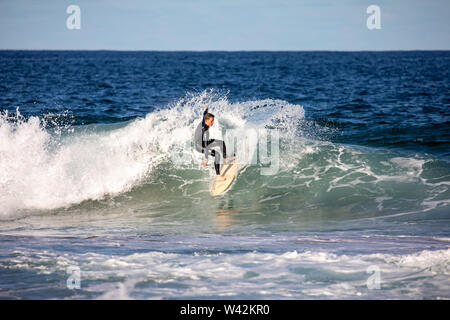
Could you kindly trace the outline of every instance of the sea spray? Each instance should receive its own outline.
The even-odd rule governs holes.
[[[97,200],[109,195],[115,195],[129,191],[151,173],[153,167],[162,161],[168,161],[173,153],[181,146],[191,155],[192,162],[196,159],[196,152],[190,147],[194,128],[200,120],[202,107],[205,103],[209,104],[211,110],[217,114],[217,126],[210,131],[217,137],[222,137],[222,130],[237,128],[276,128],[292,134],[296,127],[291,124],[304,116],[302,106],[294,106],[279,100],[250,101],[241,103],[229,103],[225,97],[206,91],[200,94],[181,99],[168,108],[155,111],[128,123],[118,129],[111,125],[91,125],[87,127],[64,127],[65,137],[61,139],[60,134],[61,130],[48,130],[45,119],[33,116],[26,119],[17,112],[17,117],[11,121],[6,113],[0,117],[0,134],[2,155],[0,161],[0,168],[3,172],[0,183],[2,214],[6,214],[23,209],[51,209],[68,206],[87,200]]]

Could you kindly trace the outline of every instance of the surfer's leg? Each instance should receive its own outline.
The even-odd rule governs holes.
[[[216,174],[220,176],[220,154],[216,150],[212,150],[212,148],[217,147],[219,147],[224,160],[230,160],[226,158],[226,147],[224,141],[220,140],[212,139],[208,140],[207,147],[210,149],[209,154],[215,157],[214,166],[215,166]],[[222,178],[223,177],[219,177],[218,178]]]
[[[220,149],[225,163],[228,163],[236,158],[234,153],[233,156],[227,157],[226,145],[224,141],[220,140],[212,139],[207,142],[211,144],[207,144],[213,146],[218,146]],[[214,143],[213,145],[212,143]]]
[[[227,157],[226,154],[226,146],[224,141],[223,140],[211,139],[212,140],[208,140],[207,145],[209,148],[218,147],[220,148],[220,151],[224,159]]]
[[[214,162],[215,172],[216,170],[216,175],[220,175],[220,166],[219,159],[220,155],[214,150],[210,150],[210,155],[214,157],[215,158]]]
[[[219,153],[212,149],[208,149],[207,153],[208,153],[209,156],[213,156],[215,158],[214,163],[215,170],[217,175],[220,175],[220,164],[219,157],[220,157]],[[204,153],[204,149],[203,150],[202,148],[201,153]],[[209,145],[208,146],[209,148]]]
[[[219,140],[222,144],[222,148],[221,146],[223,158],[225,159],[227,158],[226,153],[226,146],[224,141],[220,140]]]

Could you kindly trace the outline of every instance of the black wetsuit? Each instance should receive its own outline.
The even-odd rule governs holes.
[[[207,159],[209,155],[213,156],[215,159],[214,163],[216,174],[219,175],[220,173],[220,154],[211,148],[219,147],[224,158],[226,158],[226,147],[224,141],[215,139],[209,139],[209,126],[207,126],[204,120],[205,114],[209,112],[207,108],[204,112],[202,121],[197,127],[194,134],[195,148],[197,151],[204,154],[204,158]]]

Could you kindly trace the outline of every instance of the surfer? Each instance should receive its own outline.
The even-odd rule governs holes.
[[[226,178],[220,175],[220,156],[218,151],[211,149],[218,146],[226,163],[234,158],[233,157],[227,158],[226,155],[226,146],[224,141],[216,139],[209,139],[209,129],[214,123],[214,115],[208,112],[208,106],[204,106],[204,112],[202,121],[197,127],[194,136],[195,146],[195,150],[205,155],[202,164],[205,167],[207,164],[208,156],[212,156],[215,158],[214,165],[218,181],[224,181]]]

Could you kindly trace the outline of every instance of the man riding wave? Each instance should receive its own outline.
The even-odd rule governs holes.
[[[214,123],[214,115],[208,112],[208,106],[204,106],[204,112],[202,121],[197,127],[195,131],[194,138],[196,152],[197,151],[205,155],[202,164],[205,167],[207,164],[208,156],[212,156],[215,158],[214,165],[217,177],[217,180],[222,181],[226,179],[220,175],[220,155],[217,151],[211,148],[219,147],[225,162],[231,161],[234,157],[227,158],[226,153],[226,146],[224,141],[216,139],[209,139],[209,129]]]

